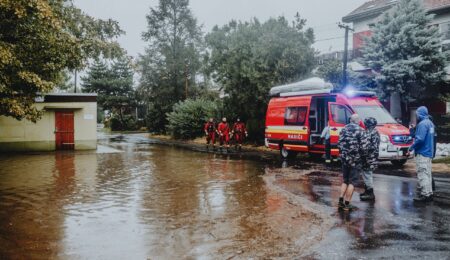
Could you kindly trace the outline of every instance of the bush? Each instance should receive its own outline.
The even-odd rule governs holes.
[[[175,138],[180,139],[191,139],[204,135],[203,126],[206,121],[211,117],[217,118],[218,112],[218,105],[213,101],[201,99],[193,100],[189,99],[182,102],[175,104],[171,113],[167,113],[167,118],[168,122],[167,129],[171,135]]]
[[[255,119],[251,119],[247,120],[246,125],[249,135],[247,138],[248,141],[251,142],[261,145],[264,144],[265,132],[265,120]]]
[[[114,116],[110,118],[109,123],[109,125],[112,131],[131,131],[136,130],[139,128],[138,127],[135,120],[133,116],[129,115],[125,115],[123,116],[123,120],[122,122],[118,116]]]
[[[165,127],[167,123],[166,117],[166,113],[167,111],[171,111],[170,107],[168,108],[164,106],[153,104],[155,103],[149,103],[148,105],[146,114],[145,119],[145,124],[148,129],[149,132],[154,133],[160,134],[161,133],[165,133]]]

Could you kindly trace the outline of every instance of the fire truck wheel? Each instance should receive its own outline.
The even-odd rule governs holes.
[[[403,160],[391,160],[391,163],[396,167],[401,167],[408,161],[405,159],[401,159]]]
[[[292,159],[296,157],[297,153],[292,151],[289,151],[281,145],[280,150],[280,154],[283,159]]]

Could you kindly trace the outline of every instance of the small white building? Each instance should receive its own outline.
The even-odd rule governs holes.
[[[24,119],[20,121],[10,117],[0,116],[0,152],[21,151],[43,151],[66,150],[83,150],[96,149],[97,145],[97,94],[71,93],[59,93],[57,94],[49,94],[37,99],[35,105],[39,110],[43,110],[43,114],[40,120],[35,123]]]

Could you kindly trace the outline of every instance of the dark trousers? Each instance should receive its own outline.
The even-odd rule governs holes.
[[[344,161],[342,164],[343,180],[343,182],[348,185],[351,184],[354,186],[356,186],[359,180],[359,174],[360,170],[358,168],[347,165]]]
[[[331,160],[331,146],[330,139],[325,139],[325,159],[327,160]]]

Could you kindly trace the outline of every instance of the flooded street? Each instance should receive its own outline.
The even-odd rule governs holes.
[[[449,178],[437,177],[438,197],[432,206],[415,207],[411,200],[415,187],[415,179],[407,176],[389,176],[378,173],[375,178],[377,201],[373,204],[359,202],[356,193],[354,199],[360,210],[347,214],[339,214],[335,208],[340,180],[338,169],[327,169],[319,164],[297,162],[287,165],[262,159],[248,160],[239,156],[199,152],[156,144],[150,139],[137,135],[104,136],[97,152],[71,152],[0,156],[0,259],[180,259],[285,258],[308,256],[322,259],[356,257],[362,254],[371,259],[383,256],[445,258],[450,257],[450,233]],[[391,168],[381,168],[382,173],[393,172]]]
[[[110,148],[100,147],[98,152],[78,152],[19,155],[2,155],[0,161],[0,258],[69,258],[76,259],[99,258],[103,259],[190,258],[224,258],[257,256],[262,257],[281,257],[296,254],[301,246],[311,241],[320,234],[319,221],[315,224],[311,222],[316,216],[289,203],[281,196],[267,190],[262,177],[265,167],[262,163],[247,160],[231,159],[221,155],[201,153],[159,145],[153,145],[145,140],[133,138],[114,137],[104,141]],[[309,236],[309,241],[297,241],[302,231]],[[293,225],[299,225],[310,221],[312,226],[293,229]],[[312,229],[315,233],[309,234]]]

